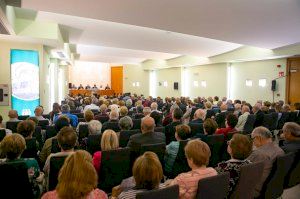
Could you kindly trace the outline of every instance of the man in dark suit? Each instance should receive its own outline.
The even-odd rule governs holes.
[[[166,140],[166,144],[168,144],[172,141],[175,141],[175,131],[176,131],[175,127],[180,124],[182,124],[182,121],[181,121],[183,114],[182,110],[178,107],[174,109],[172,113],[172,123],[166,126],[165,129]]]
[[[264,115],[264,114],[261,110],[261,105],[260,103],[256,103],[253,107],[252,110],[254,114],[255,116],[256,114],[255,124],[254,122],[254,127],[258,127],[263,125]]]
[[[155,124],[154,118],[147,116],[141,119],[141,129],[142,133],[136,134],[131,136],[127,145],[127,147],[129,147],[131,151],[137,154],[139,154],[141,146],[145,144],[152,144],[165,143],[166,141],[165,135],[162,133],[158,132],[154,132]]]
[[[227,113],[227,106],[226,104],[222,104],[220,107],[221,112],[220,113],[216,115],[215,120],[217,123],[219,128],[225,128],[225,121]]]

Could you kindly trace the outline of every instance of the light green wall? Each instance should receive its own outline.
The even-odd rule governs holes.
[[[232,99],[237,99],[246,100],[253,104],[259,99],[263,100],[267,100],[271,102],[273,101],[273,94],[271,90],[271,81],[274,79],[279,77],[279,72],[282,71],[286,74],[286,65],[287,59],[277,59],[273,60],[254,61],[248,62],[234,63],[231,65],[232,69],[232,79],[231,83],[232,93]],[[277,85],[278,89],[275,93],[275,101],[281,100],[285,100],[286,80],[285,78],[281,78],[277,80]],[[259,87],[258,83],[259,79],[267,79],[267,84],[265,88]],[[246,79],[253,80],[253,87],[248,87],[245,85]],[[279,69],[277,65],[282,65]],[[281,96],[276,96],[279,94]]]
[[[181,80],[181,68],[177,67],[178,68],[172,68],[156,70],[155,72],[156,74],[156,96],[160,96],[160,97],[164,98],[168,96],[178,97],[181,96],[182,81]],[[174,82],[178,82],[179,84],[179,88],[178,90],[174,90]],[[163,84],[164,81],[167,81],[168,85],[167,87],[164,87]],[[161,84],[161,86],[159,86],[158,82],[162,83]]]
[[[227,92],[227,65],[225,64],[214,64],[210,65],[206,65],[193,67],[187,67],[186,70],[188,77],[186,81],[187,85],[188,92],[187,90],[188,97],[189,96],[193,98],[200,96],[203,97],[216,96],[214,95],[221,96],[226,96]],[[201,81],[206,81],[207,87],[202,87],[201,85]],[[194,81],[198,81],[198,87],[194,87]]]
[[[126,64],[124,65],[123,66],[123,92],[125,93],[129,92],[139,94],[143,94],[146,96],[150,95],[149,94],[149,72],[148,70],[144,70],[140,65],[132,65]],[[140,83],[140,87],[133,87],[132,83],[134,82],[138,82]]]

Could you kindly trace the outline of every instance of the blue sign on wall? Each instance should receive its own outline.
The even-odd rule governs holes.
[[[21,50],[11,49],[11,70],[12,92],[12,109],[17,110],[19,115],[34,115],[34,109],[40,104],[39,89],[39,56],[37,51],[25,50]]]

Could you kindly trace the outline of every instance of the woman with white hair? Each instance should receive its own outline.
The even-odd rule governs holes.
[[[88,124],[89,134],[101,134],[102,125],[100,121],[96,120],[91,120]]]

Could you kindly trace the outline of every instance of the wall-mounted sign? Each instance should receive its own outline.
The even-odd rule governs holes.
[[[284,72],[282,71],[280,72],[279,73],[279,77],[283,77],[284,76]]]

